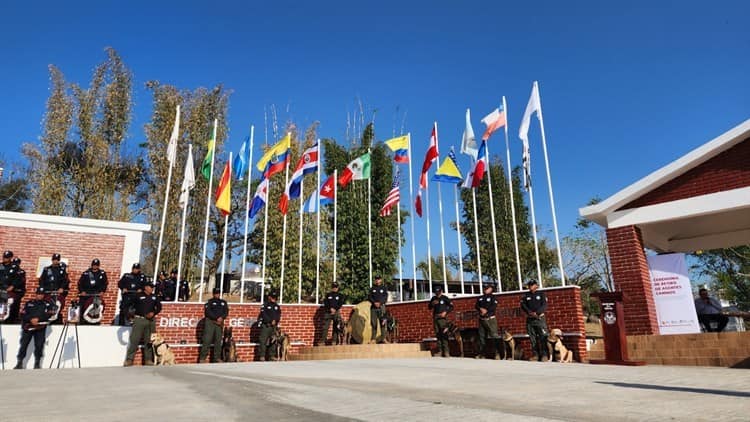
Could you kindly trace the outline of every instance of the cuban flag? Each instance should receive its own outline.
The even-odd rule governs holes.
[[[481,145],[478,152],[478,158],[464,182],[462,186],[464,188],[475,188],[479,187],[485,173],[487,167],[486,146],[486,141],[482,141]]]
[[[335,179],[330,175],[325,182],[324,182],[319,190],[314,191],[305,203],[303,207],[303,212],[310,213],[318,212],[318,196],[320,196],[320,205],[325,205],[333,203],[335,198],[335,187],[334,185]]]
[[[268,195],[268,178],[263,178],[257,188],[254,196],[251,203],[249,213],[249,218],[253,218],[265,205],[267,201]]]
[[[279,207],[283,215],[287,213],[289,200],[299,198],[300,194],[300,186],[304,175],[317,171],[318,167],[318,144],[316,144],[304,151],[298,162],[289,182],[286,187],[284,192],[280,200]]]

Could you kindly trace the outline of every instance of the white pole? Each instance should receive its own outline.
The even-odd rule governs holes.
[[[429,197],[428,193],[429,187],[429,179],[427,176],[425,184],[425,198],[424,205],[426,209],[426,218],[427,228],[426,237],[427,241],[428,261],[428,279],[429,291],[428,296],[433,292],[432,273],[432,268],[430,236],[430,228]]]
[[[474,221],[475,235],[476,255],[478,275],[479,285],[480,289],[480,293],[483,293],[482,269],[481,266],[481,254],[479,238],[478,224],[476,202],[476,193],[474,188],[470,188],[472,189],[472,197],[473,211]],[[473,292],[473,286],[472,288],[472,294]]]
[[[506,153],[506,161],[508,177],[509,191],[514,240],[515,253],[519,290],[523,290],[522,276],[521,272],[520,259],[515,211],[511,165],[508,130],[509,130],[507,120],[508,112],[505,95],[502,97],[503,103],[503,107],[506,117],[505,133]]]
[[[318,138],[318,146],[319,150],[317,168],[317,182],[315,186],[318,191],[316,192],[317,208],[317,219],[316,226],[317,224],[316,269],[316,278],[315,303],[318,304],[319,302],[320,267],[320,215],[321,211],[320,202],[320,191],[319,193],[322,165],[320,159],[322,155],[322,146]]]
[[[190,189],[188,189],[187,195],[188,195],[187,199],[184,205],[182,216],[181,228],[180,237],[180,244],[178,260],[178,272],[177,276],[178,284],[182,279],[182,265],[184,246],[184,236],[186,224],[186,220],[187,210],[189,202]],[[192,144],[188,144],[188,157],[192,157]],[[180,295],[179,294],[175,294],[175,302]],[[178,293],[179,293],[179,283],[176,289]]]
[[[438,195],[439,209],[440,227],[440,231],[442,254],[442,263],[443,271],[444,287],[444,291],[447,295],[448,293],[447,267],[446,262],[445,242],[444,235],[444,225],[442,205],[442,185],[438,182]]]
[[[301,303],[302,277],[302,243],[303,239],[302,234],[303,216],[303,212],[302,201],[304,197],[304,177],[300,184],[300,200],[299,217],[299,221],[298,260],[298,304]]]
[[[495,259],[496,272],[498,284],[498,292],[503,292],[502,283],[502,279],[500,274],[499,257],[497,238],[497,233],[496,235],[497,228],[495,220],[495,215],[493,199],[493,193],[491,181],[491,162],[488,142],[485,143],[485,148],[487,163],[487,174],[489,198],[492,229],[492,234]]]
[[[334,216],[333,220],[334,228],[333,226],[334,231],[333,254],[333,282],[336,282],[337,278],[337,207],[338,197],[337,188],[338,182],[337,175],[337,171],[338,170],[334,169],[333,177],[334,193]]]
[[[227,245],[228,223],[228,219],[229,213],[225,217],[225,222],[223,242],[222,256],[221,271],[220,273],[221,277],[221,283],[220,287],[221,291],[220,293],[220,297],[223,298],[224,285],[226,268],[226,249]],[[232,154],[230,151],[229,156],[229,177],[231,182],[232,158]]]
[[[159,268],[160,264],[160,257],[165,223],[168,206],[168,202],[173,168],[173,162],[169,162],[167,184],[166,186],[164,203],[160,228],[159,239],[157,249],[157,254],[155,263],[154,274],[155,277],[158,277]],[[176,110],[177,116],[179,116],[181,106],[177,105]]]
[[[205,269],[207,249],[209,224],[211,197],[212,185],[214,169],[216,146],[216,142],[218,119],[214,119],[214,123],[212,139],[214,140],[212,153],[208,190],[207,193],[206,219],[205,220],[204,239],[201,272],[199,295],[199,302],[202,302],[204,286]]]
[[[403,302],[403,272],[402,263],[401,248],[400,235],[401,231],[400,216],[400,198],[398,203],[397,201],[397,238],[399,255],[398,259],[399,265],[399,289],[400,301]]]
[[[249,223],[250,194],[251,177],[253,162],[254,125],[251,125],[250,142],[249,146],[250,148],[247,176],[246,210],[245,215],[244,241],[243,246],[241,277],[240,296],[240,303],[244,303],[245,274],[247,257],[247,242]]]
[[[541,99],[539,97],[539,104],[538,117],[540,125],[543,149],[544,154],[550,201],[552,214],[555,237],[560,274],[562,285],[566,286],[565,276],[563,266],[561,251],[558,229],[557,224],[554,200],[549,163],[543,119],[541,103]],[[537,86],[537,93],[538,91],[538,84],[536,80],[533,84]]]
[[[530,182],[528,188],[529,197],[531,213],[532,221],[532,230],[534,242],[536,261],[537,270],[539,285],[541,289],[543,286],[539,256],[539,252],[537,236],[537,232],[535,218],[534,204],[533,195],[533,190]]]
[[[372,287],[373,281],[373,274],[372,251],[372,232],[371,227],[372,223],[371,212],[371,190],[372,168],[372,161],[370,161],[370,174],[367,180],[368,196],[368,244],[369,266],[369,273],[370,287]],[[370,154],[370,148],[368,148],[368,154]]]
[[[458,247],[459,269],[459,275],[461,286],[461,293],[465,295],[465,289],[463,263],[462,244],[461,227],[459,209],[458,203],[459,203],[458,185],[454,185],[455,210],[457,230],[457,243]]]
[[[417,301],[417,282],[416,263],[415,240],[415,221],[414,214],[410,212],[411,218],[410,224],[411,230],[412,262],[413,270],[413,300]],[[412,164],[412,153],[410,133],[407,134],[408,140],[408,155],[409,163],[408,161],[409,179],[409,202],[412,207],[414,203],[413,194],[413,187]]]
[[[271,185],[271,181],[269,177],[268,182],[268,190],[266,196],[267,202],[264,206],[264,235],[262,255],[262,263],[261,276],[262,280],[261,289],[261,296],[260,300],[261,304],[264,304],[266,277],[267,244],[268,220],[268,212],[270,199]]]
[[[278,302],[279,304],[283,303],[284,280],[285,268],[286,237],[287,227],[287,215],[284,213],[283,220],[282,249],[281,261],[280,284],[280,288]],[[285,181],[284,186],[286,187],[288,184],[289,168],[289,164],[290,160],[288,154],[287,156],[285,168]]]

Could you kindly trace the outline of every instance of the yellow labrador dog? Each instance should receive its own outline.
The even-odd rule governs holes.
[[[175,355],[170,349],[168,345],[163,338],[159,333],[152,333],[150,339],[151,345],[153,349],[155,365],[175,365]]]
[[[548,339],[548,347],[551,362],[558,360],[562,363],[572,363],[573,354],[572,351],[568,350],[562,341],[562,331],[556,328],[551,330]]]

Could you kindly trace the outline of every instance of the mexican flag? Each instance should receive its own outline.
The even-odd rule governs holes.
[[[215,147],[215,129],[212,137],[209,141],[207,147],[207,152],[202,164],[201,169],[201,173],[207,181],[210,179],[211,169]]]
[[[341,175],[338,180],[341,187],[345,187],[351,180],[365,180],[370,178],[370,171],[371,167],[370,158],[370,153],[368,152],[348,164],[346,168],[343,170]]]

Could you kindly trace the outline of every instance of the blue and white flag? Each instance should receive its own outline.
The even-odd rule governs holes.
[[[245,139],[236,158],[236,159],[233,163],[233,172],[237,179],[238,180],[242,181],[249,165],[249,156],[250,152],[249,143],[249,136],[245,138]]]

